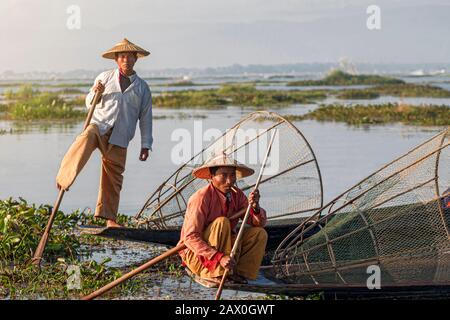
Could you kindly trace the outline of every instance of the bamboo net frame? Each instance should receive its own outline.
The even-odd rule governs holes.
[[[450,186],[450,147],[450,133],[448,128],[386,165],[334,199],[301,224],[282,241],[275,253],[272,262],[276,272],[276,277],[284,282],[310,286],[336,285],[343,286],[365,286],[370,274],[368,267],[375,265],[381,269],[381,285],[388,286],[423,284],[450,284],[450,207],[448,207]]]
[[[182,225],[184,215],[190,196],[209,182],[192,176],[192,170],[201,165],[212,156],[223,153],[230,155],[258,172],[269,138],[273,131],[277,129],[277,136],[275,140],[269,163],[259,187],[261,195],[261,206],[266,209],[269,219],[279,219],[287,216],[291,218],[309,216],[323,205],[323,190],[321,174],[317,160],[310,145],[302,133],[293,125],[283,117],[273,112],[263,111],[257,111],[243,118],[230,129],[180,167],[150,195],[140,211],[135,216],[137,226],[141,228],[156,229],[166,229],[177,228]],[[237,181],[237,186],[248,195],[255,183],[256,175],[254,175]]]

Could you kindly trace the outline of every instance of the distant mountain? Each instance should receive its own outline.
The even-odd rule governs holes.
[[[181,77],[185,76],[194,77],[213,77],[236,76],[250,76],[254,75],[270,77],[275,75],[290,76],[299,76],[318,77],[323,75],[333,69],[338,68],[351,73],[405,75],[415,75],[419,69],[425,74],[439,74],[439,75],[448,74],[450,70],[450,63],[416,64],[383,64],[351,63],[342,60],[338,63],[304,63],[269,65],[244,65],[236,64],[222,67],[190,68],[171,68],[165,69],[143,70],[137,69],[138,74],[142,77],[146,78],[163,77]],[[64,72],[46,72],[34,71],[21,73],[17,73],[13,71],[6,71],[0,74],[0,80],[67,80],[71,79],[84,80],[91,80],[97,76],[102,70],[87,70],[80,69]]]

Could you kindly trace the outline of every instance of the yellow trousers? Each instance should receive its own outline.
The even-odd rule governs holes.
[[[125,169],[126,157],[127,149],[114,145],[108,143],[112,130],[111,130],[101,137],[98,128],[95,124],[90,124],[76,139],[67,152],[62,161],[56,180],[63,189],[68,189],[74,182],[76,178],[89,159],[93,151],[98,148],[102,155],[102,161],[99,192],[95,213],[95,216],[115,220],[117,215],[123,179],[123,173]]]
[[[248,279],[256,279],[265,251],[267,240],[267,232],[262,227],[246,227],[236,253],[235,258],[237,264],[235,269],[235,273]],[[230,223],[228,218],[224,217],[219,217],[208,226],[203,235],[203,239],[212,247],[226,255],[230,255],[232,248],[232,243],[234,239],[232,239]],[[218,263],[215,269],[211,272],[205,267],[202,264],[195,254],[190,250],[187,249],[183,260],[191,271],[202,278],[212,278],[222,276],[225,270],[222,266]]]

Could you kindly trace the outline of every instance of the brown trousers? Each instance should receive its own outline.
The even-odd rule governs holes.
[[[95,124],[90,124],[76,139],[67,152],[62,161],[56,180],[63,189],[68,189],[74,182],[76,178],[89,159],[93,151],[98,148],[102,155],[102,160],[100,184],[97,203],[95,212],[95,216],[115,220],[117,215],[123,179],[123,173],[125,169],[126,157],[127,149],[107,143],[112,132],[112,129],[101,137],[98,128]]]
[[[267,232],[262,227],[245,227],[243,235],[240,244],[234,257],[237,263],[235,271],[238,275],[242,276],[248,279],[256,279],[265,251],[267,240]],[[203,239],[212,247],[226,255],[230,255],[232,248],[232,239],[230,223],[228,218],[224,217],[219,217],[208,226],[203,235]],[[202,264],[195,254],[191,250],[187,250],[183,260],[191,271],[202,278],[215,278],[223,275],[225,269],[218,263],[215,269],[211,272],[205,267]]]

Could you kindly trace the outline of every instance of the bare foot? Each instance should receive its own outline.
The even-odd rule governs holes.
[[[122,228],[123,226],[117,223],[113,220],[108,219],[106,222],[106,226],[109,228]]]

